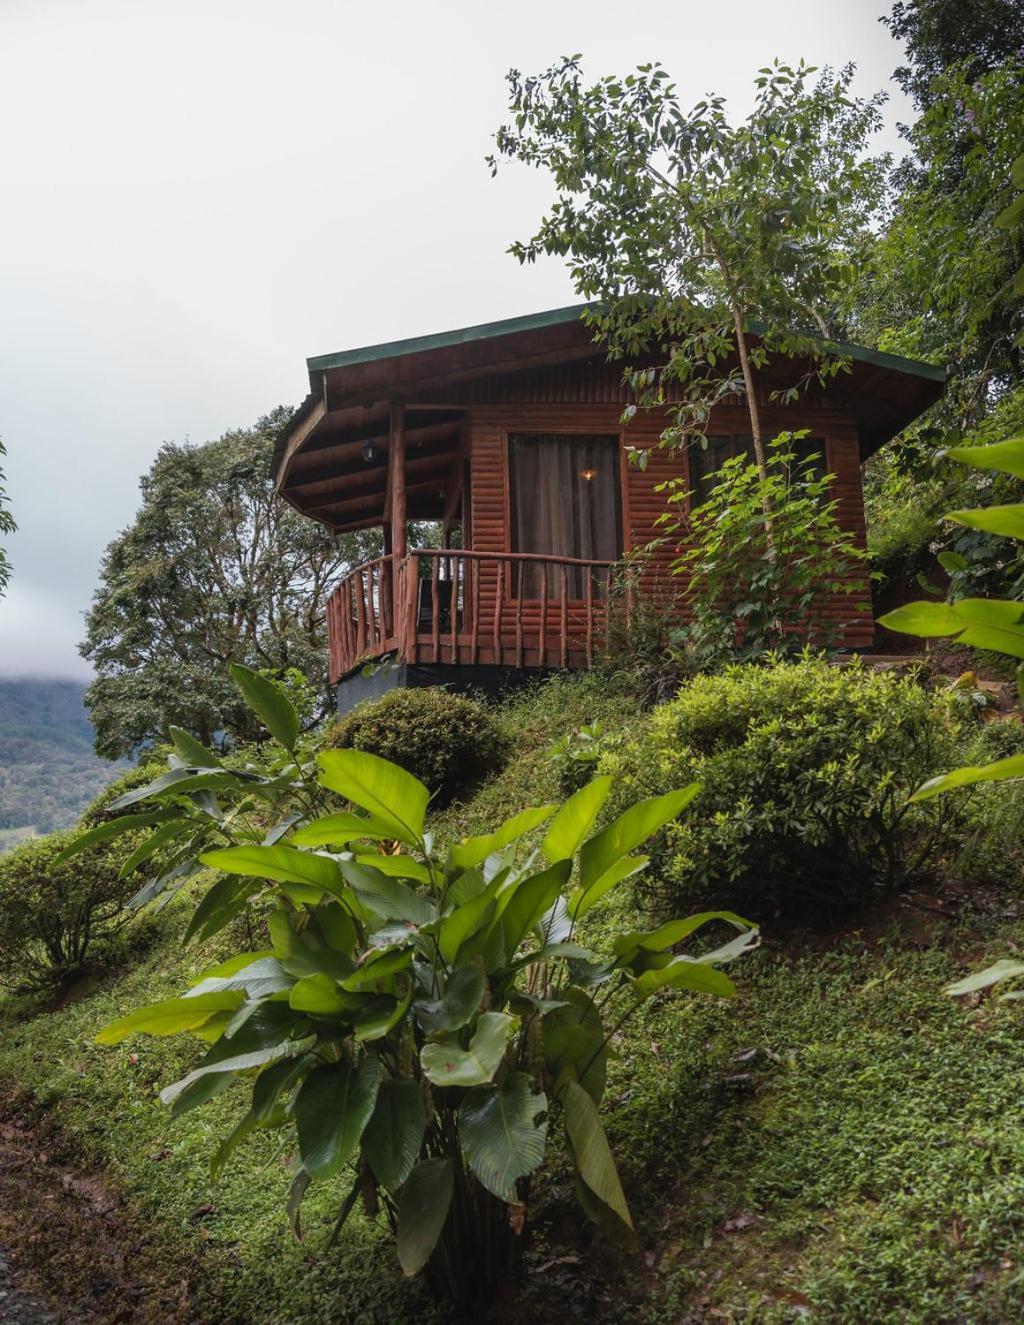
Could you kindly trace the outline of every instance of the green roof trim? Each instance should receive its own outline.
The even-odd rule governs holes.
[[[566,324],[580,320],[584,312],[595,305],[583,303],[542,312],[438,333],[368,346],[342,352],[307,358],[307,367],[311,375],[317,372],[379,361]],[[909,374],[944,384],[948,375],[945,368],[847,342],[829,342],[840,355],[875,366]],[[752,322],[749,329],[756,335],[763,328],[763,324]],[[825,340],[819,336],[808,333],[814,339]]]

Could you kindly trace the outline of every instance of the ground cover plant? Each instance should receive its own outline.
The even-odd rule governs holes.
[[[212,1047],[160,1096],[178,1116],[243,1081],[252,1083],[251,1105],[213,1154],[215,1176],[253,1131],[294,1129],[298,1158],[287,1207],[294,1222],[308,1186],[348,1172],[336,1226],[339,1231],[359,1198],[371,1218],[380,1211],[393,1231],[402,1270],[412,1276],[426,1267],[434,1286],[456,1304],[484,1301],[513,1266],[528,1211],[528,1179],[543,1163],[549,1118],[561,1121],[583,1211],[612,1239],[630,1244],[634,1227],[599,1116],[610,1038],[658,991],[679,990],[729,997],[736,991],[719,967],[749,950],[757,931],[732,912],[709,911],[645,931],[627,927],[598,952],[578,943],[577,928],[610,892],[649,864],[636,849],[694,800],[696,783],[637,802],[594,831],[612,781],[598,776],[560,805],[525,806],[488,833],[442,847],[425,827],[430,792],[407,771],[363,750],[322,751],[319,783],[352,807],[337,813],[293,812],[259,842],[244,821],[236,844],[202,852],[201,863],[246,886],[246,902],[264,909],[270,948],[241,952],[213,966],[181,996],[145,1007],[104,1027],[99,1040],[114,1045],[135,1034],[194,1033]],[[171,828],[196,849],[195,811],[216,819],[216,832],[229,839],[235,814],[221,811],[217,797],[249,806],[253,792],[273,804],[273,780],[226,769],[210,752],[190,747],[191,761],[111,804],[113,810],[150,799],[158,805],[150,842],[162,843]],[[282,688],[239,667],[234,679],[304,781],[297,716]],[[695,956],[675,949],[714,920],[739,931],[731,941]],[[64,854],[68,858],[139,818],[131,814],[95,828]],[[207,937],[225,927],[234,912],[209,912],[216,884],[197,909]],[[544,825],[540,848],[518,856],[520,838]],[[281,798],[292,797],[292,780],[279,772]]]

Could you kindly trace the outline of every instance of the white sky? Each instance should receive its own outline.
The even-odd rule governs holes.
[[[774,58],[859,66],[859,92],[887,87],[892,95],[881,147],[898,147],[894,124],[910,112],[889,78],[901,55],[878,20],[889,0],[652,0],[632,6],[596,0],[434,0],[0,0],[0,434],[8,447],[7,484],[20,531],[7,544],[15,575],[0,608],[0,675],[88,676],[76,649],[104,545],[133,518],[139,480],[163,439],[204,441],[306,394],[305,356],[522,314],[575,301],[560,263],[521,269],[504,249],[531,231],[548,196],[540,175],[506,167],[493,182],[483,160],[505,108],[504,74],[510,65],[535,73],[565,53],[584,52],[586,73],[595,77],[656,58],[666,64],[689,102],[718,91],[744,112],[754,71]]]

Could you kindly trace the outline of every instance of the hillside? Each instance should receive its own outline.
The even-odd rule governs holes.
[[[73,825],[84,807],[125,766],[102,759],[94,754],[92,728],[83,703],[85,683],[68,680],[23,679],[0,679],[0,849],[15,845],[22,837]]]

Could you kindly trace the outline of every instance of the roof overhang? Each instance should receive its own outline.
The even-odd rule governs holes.
[[[340,531],[381,524],[385,514],[391,407],[398,402],[404,406],[407,465],[408,516],[410,520],[439,518],[457,469],[463,404],[460,394],[476,382],[542,367],[604,357],[582,315],[590,305],[583,304],[431,335],[308,358],[310,393],[277,441],[272,468],[279,491],[298,509]],[[828,342],[831,349],[849,361],[850,371],[830,384],[829,395],[850,409],[857,421],[862,457],[867,457],[902,430],[941,396],[947,375],[942,368],[844,342]],[[365,442],[373,441],[372,460],[364,459]]]

